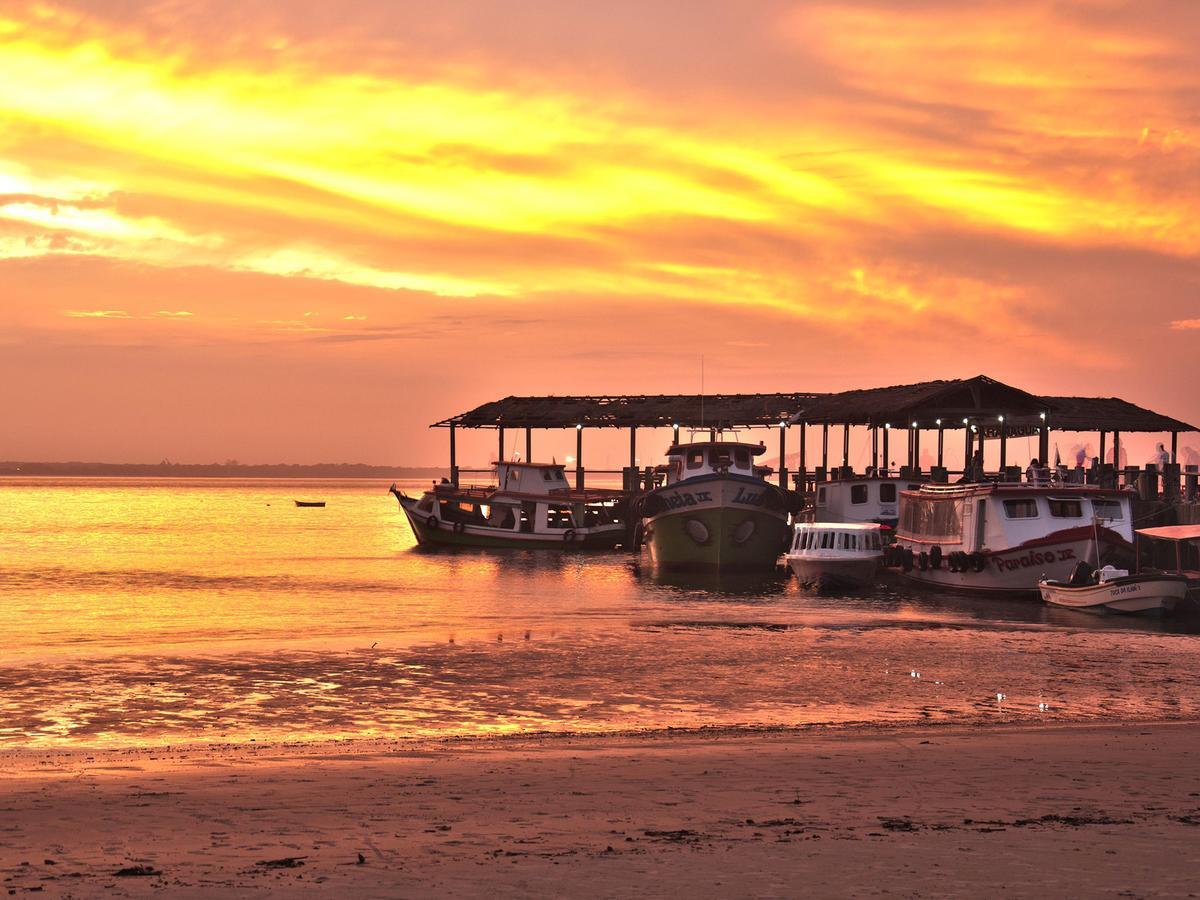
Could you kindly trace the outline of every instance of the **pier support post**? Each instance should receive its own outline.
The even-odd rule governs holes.
[[[498,449],[497,462],[504,462],[505,434],[505,429],[501,426],[498,430]]]
[[[849,449],[850,439],[850,431],[851,425],[848,423],[844,425],[843,438],[843,461],[842,463],[843,469],[848,468],[850,464],[850,453]]]
[[[910,471],[913,469],[915,455],[914,450],[916,430],[915,423],[910,425],[907,431],[908,452],[907,455],[907,466]]]
[[[459,475],[456,456],[456,426],[451,424],[449,428],[449,448],[450,470],[450,483],[456,487],[459,487]]]
[[[1115,466],[1120,467],[1120,432],[1114,430],[1113,435],[1113,448],[1114,462]]]
[[[1007,466],[1007,424],[1003,416],[1000,416],[1000,437],[999,460],[999,468],[1002,475],[1003,475]]]
[[[920,472],[921,468],[920,459],[920,428],[918,426],[913,428],[913,462],[912,464],[914,472]]]
[[[871,426],[872,452],[872,470],[877,476],[879,473],[879,441],[878,426]]]
[[[1042,413],[1042,422],[1039,431],[1038,457],[1043,467],[1047,465],[1047,459],[1049,451],[1049,433],[1050,427],[1049,418],[1047,413]]]
[[[807,477],[806,454],[806,438],[807,424],[802,422],[800,425],[800,447],[798,467],[798,487],[802,495],[806,490]]]
[[[828,457],[829,435],[829,425],[827,422],[822,425],[822,472],[828,472]]]
[[[1107,434],[1105,431],[1101,431],[1099,435],[1099,456],[1102,467],[1106,462],[1105,458],[1106,446],[1106,440]],[[1116,461],[1114,458],[1114,469],[1116,469]],[[1042,464],[1045,464],[1044,459]]]
[[[779,486],[786,490],[788,481],[786,461],[786,423],[782,422],[779,425]]]
[[[883,434],[882,448],[883,460],[883,466],[882,470],[885,474],[889,472],[890,468],[889,442],[890,428],[890,424],[885,424]]]
[[[526,427],[525,432],[525,462],[532,462],[532,427]]]
[[[1178,432],[1173,431],[1171,434],[1171,461],[1174,465],[1178,463]]]
[[[1189,502],[1196,502],[1200,489],[1200,466],[1193,464],[1185,465],[1185,499]]]
[[[964,459],[963,468],[964,476],[970,467],[973,454],[973,435],[969,423],[964,420]]]
[[[673,431],[672,444],[674,446],[679,444],[679,433],[680,427],[677,423],[672,426]]]
[[[576,430],[577,434],[576,459],[576,489],[582,491],[584,488],[584,469],[582,459],[583,433],[583,426],[577,423]]]
[[[937,433],[937,464],[939,469],[944,467],[944,428],[940,419],[936,421],[938,426]]]

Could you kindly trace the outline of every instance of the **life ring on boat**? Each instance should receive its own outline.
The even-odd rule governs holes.
[[[462,534],[465,530],[465,524],[461,522],[455,522],[453,526],[453,531],[458,534]]]
[[[929,567],[929,557],[927,552],[921,551],[917,558],[918,565],[921,571],[926,571]]]
[[[942,561],[942,549],[938,546],[934,546],[929,552],[929,564],[934,569],[940,569]]]
[[[563,538],[564,542],[569,544],[575,542],[577,535],[575,529],[567,529],[564,533]]]
[[[430,515],[425,522],[426,526],[431,530],[437,530],[439,525],[439,521],[436,515]]]
[[[978,551],[976,551],[969,555],[972,567],[976,573],[980,573],[986,568],[987,560],[984,554]]]
[[[905,573],[913,571],[915,554],[911,548],[907,548],[903,551],[902,562],[902,568]]]

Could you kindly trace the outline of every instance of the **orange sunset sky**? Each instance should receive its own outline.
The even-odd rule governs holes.
[[[1199,423],[1200,266],[1200,12],[1194,0],[1077,0],[785,2],[774,0],[440,0],[434,4],[388,0],[49,0],[0,4],[0,459],[442,463],[446,437],[427,423],[505,394],[696,391],[702,353],[708,391],[830,390],[984,373],[1035,392],[1122,396]]]

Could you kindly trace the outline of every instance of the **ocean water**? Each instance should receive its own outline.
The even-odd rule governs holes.
[[[625,553],[419,550],[386,483],[326,480],[0,479],[0,748],[146,745],[365,737],[411,738],[549,731],[586,733],[711,726],[754,726],[1189,718],[1200,714],[1200,624],[1194,616],[1141,620],[1048,609],[1031,600],[988,600],[917,590],[898,581],[861,595],[827,598],[805,592],[785,571],[723,580],[658,574],[644,556]],[[325,509],[296,508],[293,499],[325,499]]]

